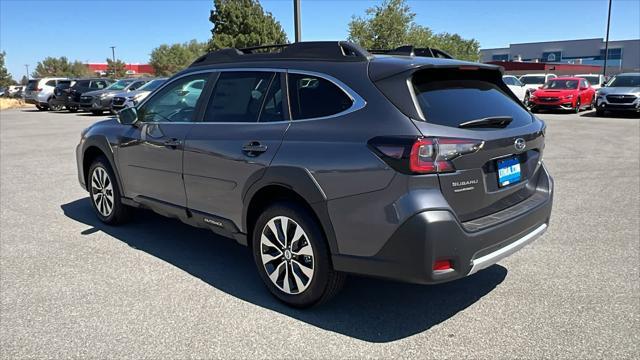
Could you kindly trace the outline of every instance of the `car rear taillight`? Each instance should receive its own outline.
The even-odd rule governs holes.
[[[480,140],[470,139],[429,137],[425,138],[403,137],[377,137],[369,141],[369,145],[374,151],[380,157],[388,164],[399,172],[407,174],[427,174],[453,172],[456,169],[451,161],[456,158],[463,155],[475,152],[482,148],[484,142]]]

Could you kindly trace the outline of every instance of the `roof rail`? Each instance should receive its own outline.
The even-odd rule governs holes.
[[[378,49],[369,49],[368,52],[372,54],[396,55],[425,57],[453,59],[453,56],[441,50],[434,48],[427,47],[423,48],[416,48],[411,45],[404,45],[392,50]]]
[[[316,42],[300,42],[289,44],[279,44],[241,48],[226,48],[208,53],[195,60],[190,67],[223,63],[243,61],[280,60],[286,59],[297,60],[343,61],[366,61],[371,56],[368,52],[357,45],[350,42],[342,41],[318,41]]]

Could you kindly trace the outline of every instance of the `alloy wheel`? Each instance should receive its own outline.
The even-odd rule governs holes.
[[[293,220],[285,216],[277,216],[268,221],[261,233],[260,246],[261,259],[265,270],[272,283],[279,289],[288,294],[300,294],[310,285],[314,275],[314,252],[305,230]]]
[[[93,201],[96,208],[102,216],[109,217],[113,211],[114,199],[113,184],[106,170],[102,167],[96,167],[93,172],[91,179],[91,192]]]

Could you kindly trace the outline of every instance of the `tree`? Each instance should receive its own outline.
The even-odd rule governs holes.
[[[5,65],[5,58],[6,54],[3,50],[3,52],[0,52],[0,87],[6,87],[14,84],[14,81],[11,74],[8,71]]]
[[[83,77],[92,74],[86,65],[79,61],[70,62],[65,56],[59,58],[49,57],[37,63],[33,76],[38,78],[51,76],[64,77]]]
[[[106,59],[107,65],[107,72],[111,77],[116,78],[124,77],[126,74],[126,64],[122,61],[120,59],[116,59],[115,61],[109,58]]]
[[[195,40],[191,40],[190,42],[180,43],[169,45],[164,44],[152,50],[150,57],[150,64],[154,69],[156,75],[161,76],[169,76],[183,69],[192,63],[198,57],[206,53],[207,49],[207,43],[201,43]]]
[[[279,22],[274,18],[270,12],[265,12],[257,0],[214,0],[214,10],[211,11],[210,20],[213,24],[212,34],[212,38],[209,43],[209,50],[214,50],[227,47],[246,47],[277,44],[284,44],[288,43],[287,36]]]
[[[477,61],[479,57],[479,43],[474,39],[465,40],[457,34],[444,33],[438,34],[433,34],[432,30],[427,27],[414,23],[415,15],[407,4],[405,0],[384,0],[381,5],[366,9],[364,18],[354,16],[349,24],[349,40],[359,44],[363,47],[369,49],[392,49],[404,45],[412,45],[416,47],[431,47],[438,48],[449,53],[454,57],[465,60]]]

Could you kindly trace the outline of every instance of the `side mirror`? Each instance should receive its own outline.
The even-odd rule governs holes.
[[[117,117],[118,122],[119,122],[124,125],[134,125],[138,120],[138,116],[137,109],[134,107],[127,107],[118,112]]]

